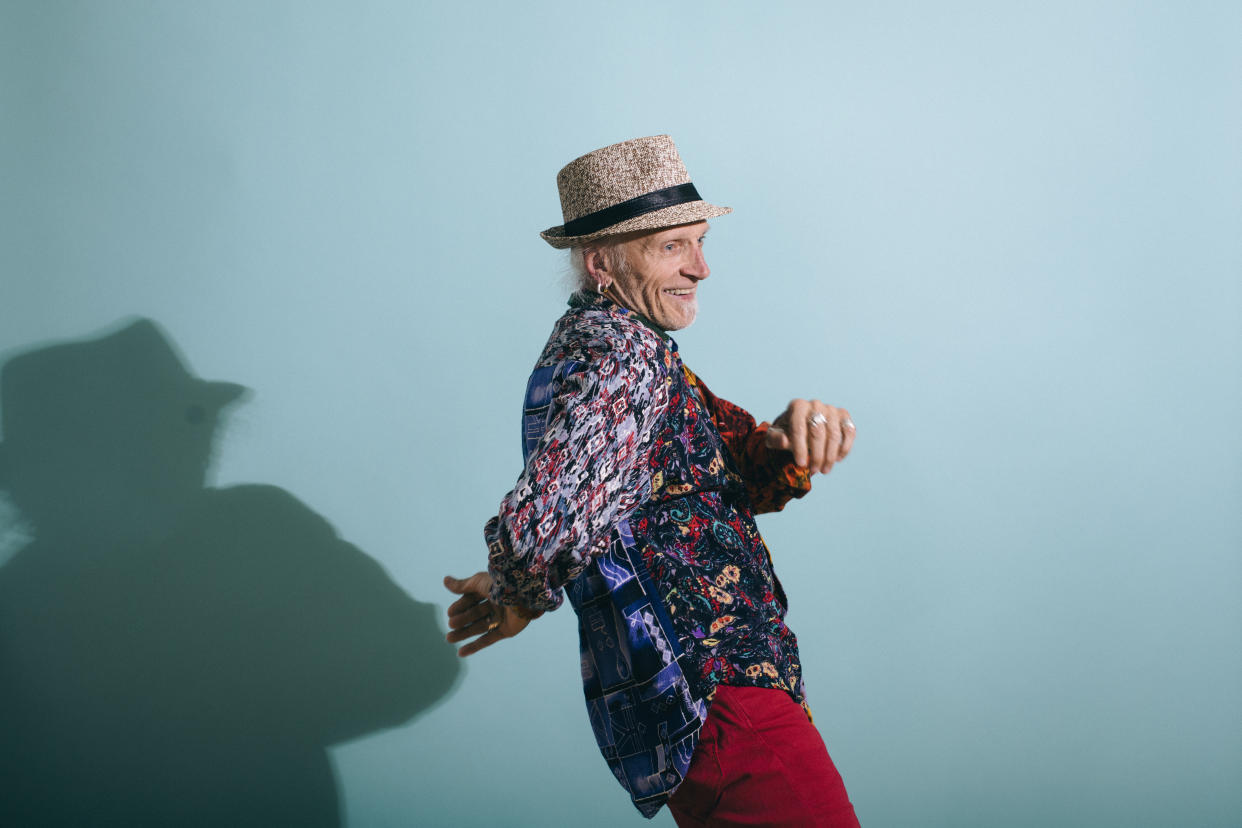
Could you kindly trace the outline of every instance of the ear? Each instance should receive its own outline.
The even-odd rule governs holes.
[[[609,281],[609,270],[607,257],[601,248],[593,247],[586,247],[582,252],[586,271],[593,280],[598,283]]]

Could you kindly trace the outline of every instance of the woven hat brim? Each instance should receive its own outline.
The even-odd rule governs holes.
[[[539,235],[554,248],[563,249],[580,245],[603,238],[643,230],[655,230],[699,221],[731,213],[733,208],[713,205],[702,201],[695,201],[668,207],[628,219],[590,234],[566,237],[563,225],[550,228]]]

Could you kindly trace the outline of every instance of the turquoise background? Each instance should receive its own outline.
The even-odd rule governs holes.
[[[535,235],[560,220],[554,173],[574,156],[619,139],[670,132],[704,197],[736,211],[713,222],[699,323],[677,337],[685,360],[719,393],[770,419],[795,395],[848,406],[860,428],[856,451],[807,498],[760,522],[789,595],[815,716],[865,826],[1242,826],[1242,51],[1242,5],[1233,2],[657,3],[112,2],[3,2],[0,20],[0,358],[53,341],[93,336],[137,315],[157,320],[200,376],[245,384],[253,396],[230,413],[216,449],[214,484],[274,483],[309,505],[417,599],[448,605],[439,579],[483,566],[482,526],[519,472],[518,411],[525,378],[567,293],[564,259]],[[568,610],[473,658],[451,697],[409,724],[334,748],[339,790],[351,826],[586,824],[635,826],[640,820],[596,753],[577,687],[576,627]]]

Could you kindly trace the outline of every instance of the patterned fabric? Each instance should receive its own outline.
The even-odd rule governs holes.
[[[684,366],[670,394],[671,404],[647,461],[653,484],[653,495],[629,518],[635,537],[642,539],[644,561],[658,584],[668,611],[676,620],[680,642],[697,668],[695,687],[705,696],[719,683],[780,688],[803,700],[801,673],[795,637],[784,623],[786,599],[755,521],[746,483],[705,402],[709,398],[721,404]],[[810,487],[795,489],[786,485],[786,476],[771,466],[764,451],[748,457],[748,465],[769,506],[780,508],[790,497],[803,495]],[[726,402],[731,410],[735,441],[762,444],[762,434],[749,414]]]
[[[525,469],[485,529],[496,587],[494,598],[503,603],[523,605],[533,610],[553,610],[562,604],[561,587],[609,544],[612,527],[650,495],[650,480],[642,464],[651,446],[654,429],[665,409],[672,363],[657,334],[624,315],[584,309],[583,313],[568,313],[559,320],[529,381],[522,423]]]
[[[524,472],[485,529],[496,600],[537,610],[559,607],[564,586],[578,614],[584,687],[590,719],[604,757],[643,815],[654,816],[684,777],[716,684],[774,687],[804,702],[796,639],[784,623],[786,601],[753,518],[756,510],[772,511],[810,490],[808,474],[763,448],[764,430],[744,410],[715,396],[681,363],[675,342],[643,324],[641,318],[595,294],[576,294],[557,324],[528,384],[523,420]]]

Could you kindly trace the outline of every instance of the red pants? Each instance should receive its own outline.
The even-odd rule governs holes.
[[[858,822],[843,783],[818,732],[801,707],[784,691],[765,688],[718,686],[687,775],[667,804],[677,823],[682,828],[704,826],[828,826],[832,828],[858,828]]]

